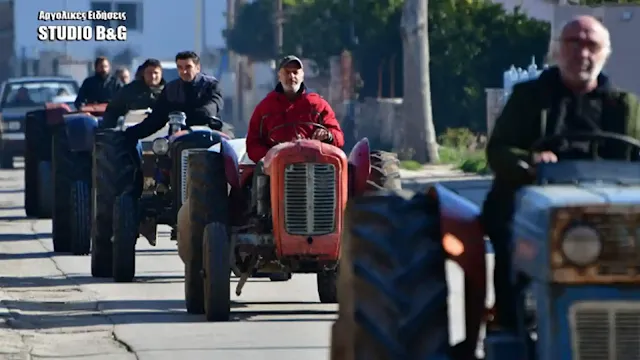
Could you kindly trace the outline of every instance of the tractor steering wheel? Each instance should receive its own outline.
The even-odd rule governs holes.
[[[540,152],[554,147],[558,147],[573,141],[581,141],[588,142],[593,145],[592,150],[593,159],[596,160],[597,156],[598,144],[602,142],[615,142],[623,144],[626,149],[626,159],[631,161],[632,157],[633,151],[640,152],[640,141],[632,137],[615,133],[607,132],[598,132],[594,133],[575,133],[552,135],[541,138],[534,143],[531,148],[531,152]]]
[[[273,132],[277,130],[280,130],[286,127],[296,127],[302,125],[309,125],[317,129],[322,129],[327,131],[328,133],[328,129],[324,126],[318,123],[312,122],[290,122],[286,123],[280,124],[274,127],[267,133],[267,137],[268,141],[270,141],[274,144],[278,144],[279,142],[274,140],[272,137]],[[302,138],[296,131],[297,136],[298,134],[298,139]],[[290,140],[293,141],[294,139]]]

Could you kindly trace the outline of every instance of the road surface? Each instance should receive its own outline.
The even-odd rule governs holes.
[[[116,284],[109,280],[93,279],[90,275],[90,260],[88,256],[53,255],[50,236],[51,220],[25,219],[23,208],[23,169],[0,170],[0,359],[77,359],[96,360],[163,359],[286,360],[290,359],[327,360],[329,352],[330,326],[335,318],[336,306],[319,304],[314,275],[295,275],[289,282],[273,283],[260,279],[251,279],[238,299],[233,294],[233,321],[226,323],[206,323],[201,316],[187,315],[184,310],[183,266],[177,255],[175,243],[168,240],[168,228],[162,228],[157,247],[150,247],[143,238],[138,241],[137,280],[129,284]],[[451,270],[451,301],[460,322],[459,274]],[[459,325],[453,325],[454,338],[461,337]]]

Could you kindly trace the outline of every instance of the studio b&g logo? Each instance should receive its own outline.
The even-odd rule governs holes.
[[[92,26],[56,25],[43,25],[37,27],[37,38],[41,41],[127,41],[127,30],[126,26],[119,26],[113,27],[100,25]],[[118,21],[122,21],[126,20],[126,13],[120,12],[93,11],[81,12],[71,12],[67,11],[53,12],[49,12],[39,11],[38,18],[39,21],[91,21],[95,20],[108,21],[114,20]]]

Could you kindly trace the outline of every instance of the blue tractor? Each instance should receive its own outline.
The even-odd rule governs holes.
[[[187,197],[187,162],[189,153],[199,149],[206,149],[220,142],[222,138],[231,138],[228,134],[220,131],[226,126],[219,118],[213,117],[207,119],[209,126],[199,127],[187,127],[186,122],[186,115],[180,111],[169,114],[169,123],[168,134],[154,140],[150,149],[143,149],[141,142],[135,147],[128,143],[123,131],[125,126],[114,129],[99,129],[96,134],[93,155],[93,231],[91,235],[91,269],[93,277],[112,277],[117,282],[131,282],[135,275],[135,248],[138,237],[142,235],[155,242],[157,224],[165,224],[175,227],[178,210]]]
[[[60,111],[48,112],[48,129],[50,136],[51,162],[52,204],[52,236],[54,251],[59,252],[70,252],[75,255],[87,255],[90,249],[91,220],[92,154],[94,135],[107,104],[86,105],[78,111],[65,113]],[[40,180],[48,179],[48,173],[40,170],[37,175]],[[44,192],[47,188],[41,186],[40,191]],[[43,136],[42,141],[46,144],[47,138]],[[40,194],[42,199],[49,194]],[[28,173],[27,168],[26,164],[24,173]]]
[[[570,144],[596,150],[601,143],[610,143],[628,151],[628,161],[594,158],[590,160],[562,160],[553,164],[540,164],[531,172],[535,184],[519,189],[516,198],[516,208],[512,226],[512,282],[521,291],[518,302],[518,328],[510,331],[488,331],[483,343],[484,358],[488,360],[613,360],[640,359],[640,206],[640,168],[637,163],[640,141],[626,136],[608,133],[561,135],[543,138],[534,145],[534,151]],[[373,359],[405,360],[410,359],[476,359],[481,329],[485,319],[486,279],[492,277],[492,269],[487,270],[484,232],[479,219],[479,206],[437,183],[424,193],[382,192],[355,199],[348,204],[338,285],[339,317],[333,327],[332,360]],[[451,346],[449,314],[463,313],[465,340]],[[464,271],[464,280],[459,284],[447,284],[446,260],[455,261]],[[464,309],[448,309],[448,295],[463,290]]]

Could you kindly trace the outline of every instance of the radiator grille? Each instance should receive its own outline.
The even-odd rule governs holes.
[[[623,360],[640,359],[640,303],[604,302],[574,304],[571,313],[571,333],[575,360]]]
[[[294,235],[321,235],[331,233],[335,230],[336,198],[336,175],[335,166],[328,164],[301,163],[288,165],[285,169],[284,191],[285,199],[285,225],[287,233]]]
[[[180,182],[181,200],[181,204],[185,203],[187,196],[187,188],[188,180],[187,182],[188,172],[188,160],[189,154],[199,149],[185,149],[187,150],[182,150],[181,155],[181,173]]]

